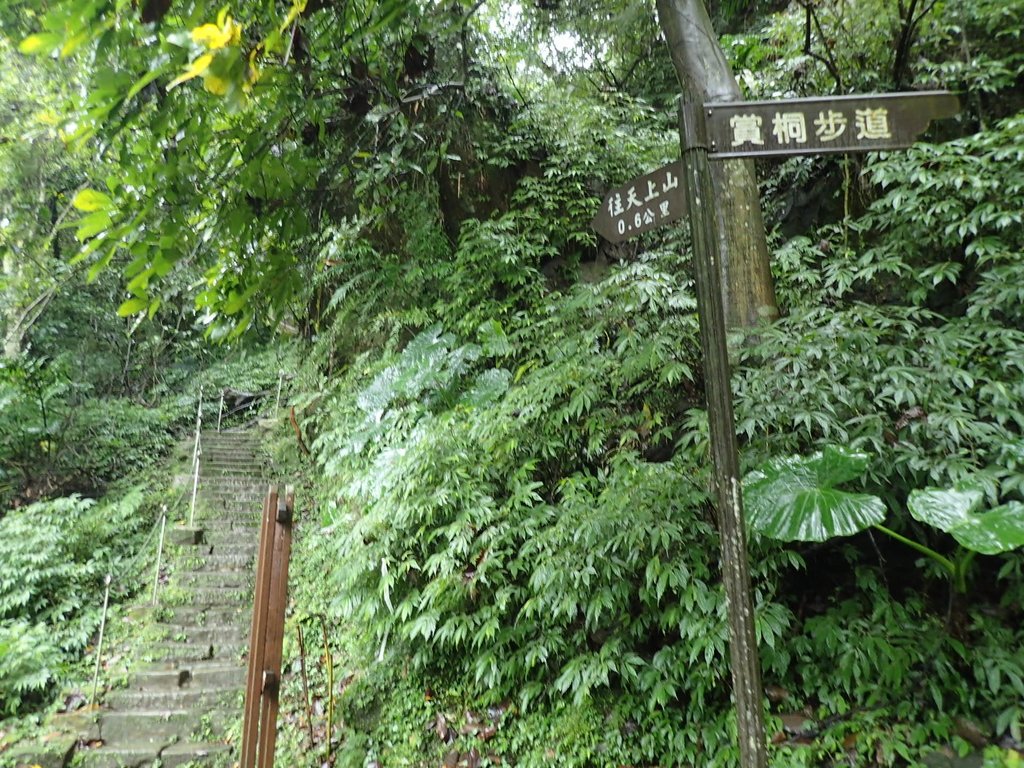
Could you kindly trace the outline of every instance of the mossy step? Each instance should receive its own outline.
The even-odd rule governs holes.
[[[166,660],[147,664],[140,668],[128,690],[144,691],[185,689],[236,686],[244,686],[246,678],[246,670],[237,663],[227,663],[222,660],[186,663]]]
[[[165,640],[202,644],[237,643],[247,643],[250,629],[251,622],[247,621],[243,622],[242,618],[247,618],[244,613],[238,613],[238,621],[230,623],[211,623],[202,625],[162,623],[156,624],[156,630],[163,633]]]
[[[258,540],[258,531],[262,521],[259,515],[251,513],[203,520],[205,534],[219,533],[225,531],[236,531],[249,532]],[[203,540],[209,540],[207,535]]]
[[[114,709],[120,710],[185,709],[207,709],[233,706],[237,697],[244,689],[240,686],[222,686],[206,688],[177,688],[161,690],[144,691],[123,689],[110,692],[106,697],[106,702]]]
[[[218,742],[180,742],[165,749],[160,753],[161,761],[161,768],[177,768],[186,764],[210,762],[231,754],[235,748],[231,745]]]
[[[184,740],[199,729],[204,721],[215,726],[228,721],[227,713],[220,710],[211,710],[201,713],[188,709],[162,710],[162,709],[147,710],[105,711],[100,718],[100,736],[105,745],[112,747],[128,744],[143,746],[148,744],[157,751],[171,742]]]
[[[177,642],[173,641],[152,643],[137,652],[139,656],[154,661],[163,660],[186,664],[205,661],[229,661],[236,660],[240,663],[249,645],[247,640],[239,640],[214,643],[204,643],[192,641],[186,642]]]
[[[250,553],[228,554],[206,554],[199,556],[191,556],[192,565],[191,570],[216,572],[251,571],[254,566],[255,549]]]
[[[223,494],[228,492],[237,493],[244,493],[264,498],[271,484],[248,474],[244,479],[225,475],[217,475],[201,478],[201,487],[205,495],[215,492]]]
[[[202,570],[187,570],[175,573],[171,583],[175,586],[187,588],[196,587],[207,588],[214,587],[244,589],[250,587],[254,582],[254,574],[250,571]]]
[[[225,588],[215,587],[195,587],[187,599],[183,600],[181,604],[201,605],[211,607],[219,607],[243,603],[251,601],[253,591],[250,587],[240,588],[229,587]]]
[[[250,618],[250,610],[248,606],[236,606],[214,607],[198,605],[184,605],[171,608],[161,609],[162,623],[171,626],[200,626],[233,625],[238,624],[247,626]]]
[[[206,543],[205,546],[198,548],[197,556],[239,556],[254,557],[258,550],[258,538],[254,536],[251,541],[230,541],[214,543]]]
[[[204,544],[207,548],[204,553],[217,552],[219,548],[251,546],[254,551],[258,548],[259,538],[259,529],[253,525],[246,527],[226,527],[208,530],[204,535]]]
[[[115,746],[104,745],[96,748],[77,749],[75,753],[75,765],[84,768],[148,768],[162,764],[158,762],[160,750],[170,745],[173,741],[169,740],[166,744],[152,744],[148,742],[134,743],[127,743]]]
[[[0,756],[3,765],[13,768],[65,768],[77,744],[77,736],[69,734],[54,734],[49,737],[45,737],[37,743],[19,744],[9,751]]]

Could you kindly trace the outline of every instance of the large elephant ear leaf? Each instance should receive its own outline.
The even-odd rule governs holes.
[[[872,495],[846,492],[833,487],[841,483],[861,476],[867,467],[869,459],[865,454],[831,446],[808,457],[796,456],[773,459],[758,470],[750,473],[744,478],[744,502],[748,524],[763,535],[786,541],[824,541],[835,537],[851,535],[884,521],[886,509],[881,499]]]
[[[977,512],[985,497],[979,488],[958,486],[951,489],[941,489],[931,488],[912,492],[908,499],[908,509],[914,518],[950,534],[964,547],[982,554],[992,555],[1024,546],[1024,504],[1011,502],[982,513]]]

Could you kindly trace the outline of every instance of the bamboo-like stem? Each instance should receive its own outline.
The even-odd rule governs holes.
[[[155,605],[157,601],[161,563],[165,536],[165,530],[167,515],[167,507],[163,504],[162,511],[161,528],[155,569],[151,604]]]
[[[101,660],[106,620],[108,611],[110,587],[112,582],[112,576],[109,572],[105,578],[105,590],[99,635],[96,652],[96,661],[90,703],[95,704]]]
[[[300,651],[300,672],[303,689],[303,694],[309,732],[310,744],[311,750],[314,745],[314,733],[312,721],[312,711],[308,685],[308,681],[306,665],[306,653],[304,639],[304,635],[301,623],[296,624],[298,642]]]
[[[954,563],[949,559],[932,549],[924,545],[910,539],[880,524],[872,526],[879,530],[906,545],[931,558],[947,571],[951,579],[955,579],[957,574],[957,569]]]

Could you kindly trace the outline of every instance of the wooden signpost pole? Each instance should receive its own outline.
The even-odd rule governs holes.
[[[767,764],[760,666],[756,638],[740,484],[721,280],[714,194],[708,156],[708,143],[700,104],[683,104],[681,114],[681,134],[685,187],[692,236],[699,320],[721,552],[721,567],[727,600],[730,631],[730,656],[734,703],[736,707],[741,767],[746,768],[764,768]]]

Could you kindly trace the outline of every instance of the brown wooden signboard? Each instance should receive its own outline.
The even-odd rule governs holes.
[[[592,227],[609,242],[618,243],[682,218],[686,213],[686,198],[681,186],[682,162],[677,161],[633,180],[627,184],[609,192],[592,222]]]
[[[944,91],[844,96],[840,97],[751,102],[707,103],[703,105],[709,156],[712,160],[739,157],[861,152],[907,148],[926,129],[931,120],[952,116],[959,110],[958,97]]]

